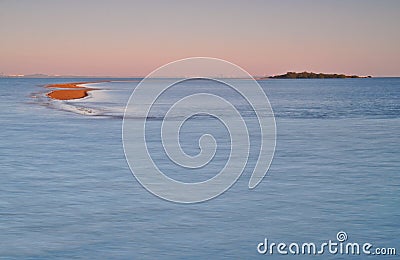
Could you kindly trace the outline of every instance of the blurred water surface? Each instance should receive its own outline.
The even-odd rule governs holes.
[[[110,258],[171,259],[180,258],[245,259],[270,256],[258,255],[256,247],[265,237],[274,242],[322,242],[330,239],[335,240],[337,231],[343,230],[349,235],[349,241],[373,243],[376,247],[399,247],[400,227],[400,153],[399,144],[400,122],[400,78],[297,80],[267,80],[259,82],[269,98],[275,113],[277,126],[277,145],[274,160],[266,177],[255,190],[249,190],[247,186],[251,171],[251,161],[239,181],[229,190],[217,198],[204,203],[184,205],[164,201],[146,191],[133,177],[125,160],[121,137],[122,112],[130,94],[138,82],[137,78],[125,83],[119,79],[93,85],[101,90],[91,92],[91,96],[82,100],[65,102],[50,101],[44,95],[44,84],[61,82],[91,81],[86,79],[0,79],[0,257],[31,258]],[[222,138],[220,153],[215,161],[226,161],[228,145],[226,129],[212,117],[199,117],[182,130],[182,144],[189,153],[195,153],[197,148],[191,141],[196,140],[198,131],[209,131]],[[213,166],[194,175],[185,175],[183,171],[175,171],[169,162],[162,159],[165,154],[157,143],[149,148],[161,166],[174,178],[186,181],[199,181],[209,178],[221,165]],[[229,99],[230,93],[209,82],[193,82],[201,89],[221,93]],[[186,90],[182,89],[166,96],[160,107],[184,94]],[[154,120],[148,123],[156,128],[160,123],[154,109]],[[250,120],[254,115],[243,106],[243,111]],[[323,258],[335,257],[327,254]]]

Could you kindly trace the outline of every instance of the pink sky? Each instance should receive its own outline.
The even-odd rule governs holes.
[[[245,1],[164,1],[120,1],[114,2],[84,1],[1,1],[0,6],[0,33],[1,37],[0,60],[0,74],[28,74],[37,73],[69,75],[118,76],[144,76],[161,65],[179,59],[194,56],[206,56],[224,59],[235,63],[254,75],[268,75],[284,73],[288,71],[306,71],[381,76],[400,76],[400,35],[397,31],[400,24],[400,1],[255,1],[249,4]]]

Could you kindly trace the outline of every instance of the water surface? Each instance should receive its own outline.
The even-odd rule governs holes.
[[[159,259],[192,258],[241,259],[272,257],[257,254],[256,245],[266,237],[276,242],[320,242],[336,238],[337,231],[344,230],[353,242],[370,242],[379,247],[399,247],[400,220],[400,159],[399,139],[400,127],[400,78],[376,78],[372,79],[275,80],[259,81],[273,107],[277,124],[277,144],[275,156],[268,174],[255,190],[249,190],[247,186],[251,171],[247,169],[237,183],[229,190],[217,198],[204,203],[185,205],[167,202],[146,191],[133,177],[125,160],[121,137],[122,112],[130,94],[138,82],[135,78],[128,82],[114,81],[92,85],[103,90],[92,91],[89,97],[81,100],[65,102],[51,101],[44,96],[44,84],[63,82],[89,81],[93,79],[0,79],[1,114],[0,119],[0,256],[20,258],[120,258]],[[184,128],[184,146],[192,153],[197,149],[190,140],[195,139],[198,128],[194,125],[207,125],[206,129],[223,138],[226,134],[221,126],[211,118],[203,117],[196,119],[191,127]],[[201,174],[185,176],[184,172],[171,170],[172,177],[188,181],[198,181],[211,175],[218,165]],[[163,152],[155,145],[153,150],[165,169],[173,167],[166,161],[162,161]],[[164,105],[183,93],[179,91],[164,99]],[[215,91],[215,86],[204,82],[199,88]],[[219,161],[227,157],[222,148]],[[154,120],[154,127],[160,120]]]

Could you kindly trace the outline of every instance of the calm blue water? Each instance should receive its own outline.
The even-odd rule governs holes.
[[[260,81],[261,85],[267,94],[274,110],[277,124],[277,144],[275,156],[268,174],[255,190],[249,190],[247,186],[251,171],[246,171],[235,185],[221,196],[204,203],[185,205],[164,201],[146,191],[133,177],[125,160],[121,137],[122,114],[126,102],[137,81],[100,83],[92,86],[103,89],[92,92],[92,96],[78,101],[64,102],[49,101],[44,95],[43,85],[51,83],[85,81],[91,79],[0,79],[0,141],[0,258],[109,258],[168,259],[183,258],[230,259],[271,258],[279,255],[258,255],[256,246],[266,238],[276,243],[307,242],[321,243],[330,239],[335,240],[338,231],[344,230],[352,242],[369,242],[378,247],[396,247],[399,255],[400,245],[400,78],[376,78],[372,79],[277,80]],[[212,118],[205,117],[196,122],[223,137],[227,135]],[[198,127],[185,128],[183,134],[190,139],[195,138]],[[181,172],[171,171],[172,177],[190,182],[191,177],[183,176]],[[170,94],[161,107],[183,93],[179,92]],[[162,151],[154,145],[155,158],[162,157]],[[195,151],[190,142],[182,142],[189,152]],[[216,90],[211,83],[205,83],[200,88]],[[203,175],[195,175],[193,181],[203,180]],[[156,109],[154,117],[154,127],[158,124]],[[161,167],[170,168],[160,160]],[[220,160],[227,158],[223,151]],[[320,258],[334,258],[326,254]],[[213,169],[202,174],[212,174]],[[247,118],[253,118],[249,112]]]

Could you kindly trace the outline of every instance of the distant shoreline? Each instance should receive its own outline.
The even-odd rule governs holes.
[[[261,79],[310,79],[323,79],[344,78],[372,78],[372,76],[360,76],[356,75],[334,74],[320,73],[308,72],[304,71],[306,72],[298,72],[300,73],[294,72],[288,72],[285,74],[258,78]]]

